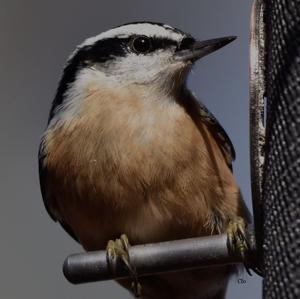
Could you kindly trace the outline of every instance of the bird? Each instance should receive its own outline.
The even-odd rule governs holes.
[[[200,59],[232,42],[236,38],[231,36],[202,41],[170,25],[152,22],[133,22],[110,29],[86,40],[75,49],[66,62],[50,111],[48,122],[39,147],[39,171],[41,191],[45,207],[53,220],[58,222],[87,251],[106,249],[110,255],[128,251],[128,246],[133,245],[227,233],[232,243],[240,244],[241,253],[247,245],[236,236],[244,234],[248,219],[248,212],[232,170],[235,153],[232,142],[216,118],[187,87],[187,80],[195,63]],[[218,266],[214,268],[191,270],[180,273],[158,274],[138,279],[139,290],[128,279],[119,282],[133,294],[146,299],[224,299],[229,277],[236,271],[234,266]]]

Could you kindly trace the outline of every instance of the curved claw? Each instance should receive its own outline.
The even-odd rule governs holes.
[[[109,240],[107,244],[106,250],[107,252],[107,262],[112,273],[114,273],[116,269],[117,261],[119,257],[126,266],[131,275],[132,279],[132,289],[136,298],[140,297],[141,295],[141,286],[139,282],[138,283],[138,278],[137,273],[135,268],[132,264],[130,260],[129,252],[130,244],[128,239],[126,235],[122,234],[120,238],[120,239],[113,240]]]
[[[246,224],[244,219],[240,217],[236,217],[230,221],[227,228],[228,244],[230,250],[235,253],[238,253],[245,262],[246,254],[247,250],[249,249],[249,245],[247,241],[245,229],[246,228]]]

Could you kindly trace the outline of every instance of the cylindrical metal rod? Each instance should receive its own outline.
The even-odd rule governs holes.
[[[144,276],[157,273],[190,269],[217,265],[238,263],[242,262],[241,257],[228,249],[227,240],[227,234],[219,235],[164,242],[152,244],[138,245],[130,247],[129,252],[130,260],[136,269],[138,276]],[[110,268],[107,262],[106,251],[96,251],[85,253],[72,255],[66,258],[63,268],[64,275],[70,282],[76,284],[97,281],[130,277],[128,270],[120,259],[117,260],[115,273],[111,273]]]
[[[256,240],[258,253],[257,266],[261,266],[262,262],[262,207],[263,203],[262,198],[265,152],[265,133],[264,120],[266,112],[265,109],[265,93],[266,89],[265,66],[266,55],[265,48],[265,24],[263,16],[265,12],[265,1],[261,0],[254,0],[251,17],[250,36],[250,92],[250,142],[251,146],[250,150],[251,166],[251,179],[252,199]]]

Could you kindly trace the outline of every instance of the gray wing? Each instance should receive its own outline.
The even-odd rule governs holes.
[[[190,115],[197,113],[205,123],[209,126],[210,130],[214,137],[217,141],[229,167],[232,169],[232,163],[235,159],[235,152],[234,147],[229,137],[224,129],[218,121],[216,117],[206,108],[206,106],[193,96],[191,92],[188,91],[189,103],[186,107],[189,111]]]
[[[224,129],[213,114],[204,106],[204,104],[199,101],[198,102],[199,106],[201,110],[201,114],[204,120],[211,126],[213,135],[218,141],[219,146],[220,145],[221,149],[225,156],[228,164],[232,169],[231,163],[235,160],[236,155],[234,147],[229,137]]]
[[[42,138],[41,141],[39,148],[38,156],[39,168],[39,173],[40,187],[44,205],[48,213],[52,219],[56,222],[58,221],[60,224],[64,229],[72,238],[78,242],[80,242],[79,241],[75,234],[72,230],[64,221],[60,219],[58,220],[53,211],[53,209],[51,199],[49,196],[49,192],[47,190],[47,168],[45,165],[45,160],[47,156],[44,149],[44,138]]]

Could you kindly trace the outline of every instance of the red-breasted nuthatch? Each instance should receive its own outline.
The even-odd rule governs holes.
[[[214,116],[193,96],[186,86],[186,79],[194,63],[199,59],[233,41],[234,36],[204,41],[196,41],[192,36],[170,26],[156,23],[140,22],[120,26],[88,39],[76,49],[67,62],[50,113],[49,122],[41,143],[39,155],[41,188],[45,205],[52,218],[60,223],[70,235],[80,242],[87,251],[107,248],[109,254],[115,254],[122,247],[126,251],[127,239],[124,235],[118,242],[109,241],[125,233],[132,244],[146,243],[222,233],[228,230],[243,229],[246,212],[239,189],[232,173],[232,164],[235,154],[229,138]],[[193,298],[219,299],[223,298],[232,267],[221,265],[217,268],[188,271],[184,273],[162,274],[140,279],[143,298]],[[130,289],[129,282],[121,283]]]

